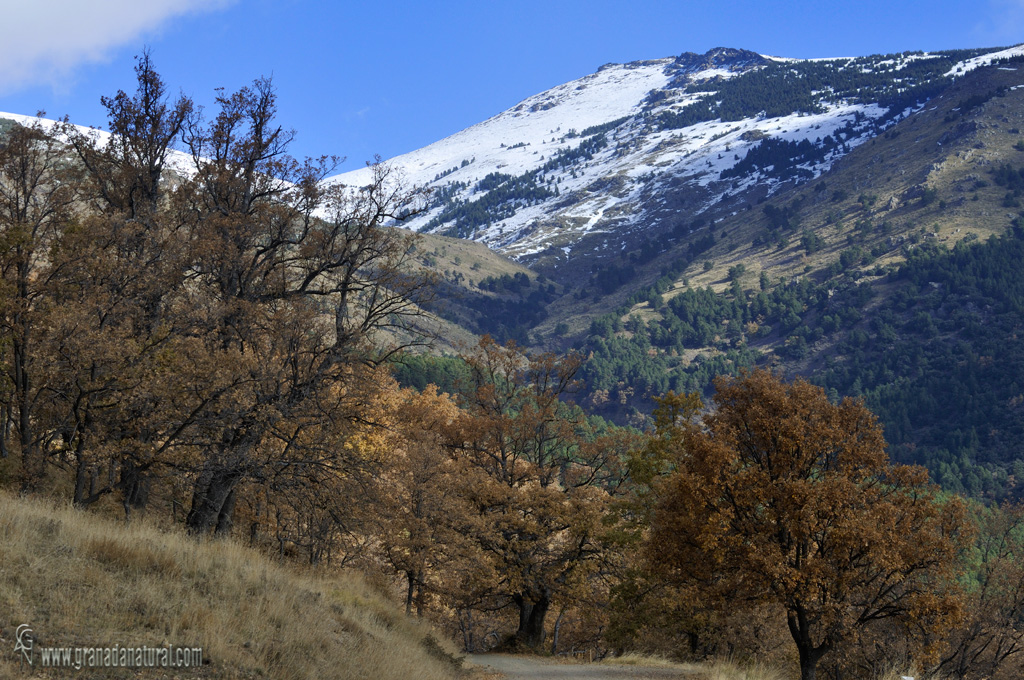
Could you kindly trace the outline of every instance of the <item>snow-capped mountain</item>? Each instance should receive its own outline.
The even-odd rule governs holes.
[[[611,255],[642,239],[671,230],[684,235],[777,191],[781,186],[816,177],[853,149],[918,109],[962,75],[979,66],[1024,56],[1024,46],[996,51],[979,50],[814,60],[767,57],[743,50],[717,48],[703,55],[686,53],[678,57],[603,66],[597,72],[526,99],[509,110],[433,144],[390,160],[410,184],[434,191],[425,211],[407,224],[414,229],[473,239],[526,263],[543,259],[552,266],[574,254]],[[365,168],[327,180],[357,186],[367,180]]]
[[[49,134],[55,134],[60,138],[67,141],[62,135],[62,129],[65,122],[51,119],[12,113],[0,112],[0,121],[11,121],[18,124],[27,126],[38,125]],[[183,151],[171,148],[167,153],[166,168],[183,175],[190,176],[195,173],[195,162],[191,155]],[[92,127],[72,124],[77,133],[93,138],[98,146],[103,147],[109,142],[111,136],[109,132]]]

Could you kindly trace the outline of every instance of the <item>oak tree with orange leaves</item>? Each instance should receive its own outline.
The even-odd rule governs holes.
[[[11,442],[20,450],[22,461],[22,491],[32,490],[42,477],[45,467],[45,452],[50,444],[48,430],[40,427],[37,404],[48,386],[44,371],[36,357],[46,328],[45,311],[52,295],[52,250],[60,238],[73,211],[73,172],[64,160],[66,152],[61,144],[48,135],[40,123],[13,126],[0,140],[0,347],[0,361],[3,386],[0,390],[0,457],[7,458]]]
[[[830,403],[822,389],[799,379],[790,384],[761,369],[736,379],[718,379],[713,412],[701,421],[666,424],[657,436],[673,450],[674,469],[665,479],[654,514],[647,552],[651,564],[670,580],[701,584],[709,600],[719,605],[771,603],[781,606],[799,655],[802,680],[814,680],[819,661],[829,653],[837,653],[863,628],[881,620],[911,620],[918,631],[934,633],[958,621],[962,602],[952,579],[966,524],[961,502],[941,500],[922,468],[890,464],[882,432],[873,415],[858,401],[846,399],[837,405]]]
[[[614,430],[598,437],[580,410],[563,400],[571,393],[580,360],[579,355],[560,356],[548,353],[531,356],[513,342],[501,345],[485,335],[474,352],[465,356],[473,380],[463,401],[461,414],[449,431],[448,446],[460,470],[463,498],[468,507],[461,515],[465,523],[457,529],[474,546],[477,578],[467,579],[461,589],[469,605],[484,608],[515,607],[519,621],[514,641],[527,647],[538,648],[546,637],[546,615],[553,605],[574,600],[584,592],[605,554],[602,520],[612,497],[619,491],[626,477],[623,462],[633,440],[628,434]]]

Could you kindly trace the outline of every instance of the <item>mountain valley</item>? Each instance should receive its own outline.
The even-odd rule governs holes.
[[[708,392],[713,376],[757,365],[809,376],[839,396],[862,396],[884,422],[897,459],[925,463],[947,487],[1001,495],[1015,487],[1013,434],[1019,429],[1018,394],[1024,380],[1003,334],[1015,341],[1018,321],[994,311],[1018,309],[1014,300],[980,299],[977,287],[988,281],[988,295],[1011,292],[1022,274],[1017,267],[992,272],[986,259],[1016,248],[1020,230],[1019,169],[1024,167],[1024,49],[930,55],[908,54],[813,62],[777,61],[737,49],[601,68],[598,73],[526,100],[521,105],[441,142],[393,160],[411,182],[435,189],[423,213],[409,223],[426,235],[424,250],[439,253],[430,233],[480,241],[528,270],[442,270],[461,313],[446,312],[466,329],[540,349],[583,351],[585,388],[577,397],[587,408],[621,423],[644,424],[657,395],[671,390]],[[942,272],[967,258],[977,260],[967,289],[937,280],[921,281],[915,266]],[[940,369],[954,355],[962,365],[993,365],[993,386]],[[603,110],[571,105],[594,88],[618,95],[601,97]],[[979,314],[973,332],[963,319],[949,320],[953,304]],[[980,404],[972,410],[940,396],[953,395]],[[710,110],[706,90],[722,88]],[[359,173],[339,176],[335,181],[357,182]],[[785,89],[789,79],[813,81]]]

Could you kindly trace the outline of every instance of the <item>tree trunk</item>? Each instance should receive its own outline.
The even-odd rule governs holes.
[[[127,517],[133,509],[144,510],[148,502],[149,486],[144,467],[137,466],[134,462],[127,460],[121,463],[119,485],[123,498],[123,503]]]
[[[18,430],[22,461],[22,475],[21,492],[30,492],[36,489],[45,472],[45,460],[41,452],[35,444],[32,426],[30,388],[24,344],[21,338],[16,337],[13,344],[13,353],[15,398],[18,408]]]
[[[203,473],[197,481],[192,500],[191,508],[186,519],[186,527],[189,533],[199,535],[207,533],[216,526],[218,534],[230,529],[235,496],[234,492],[242,473],[235,469],[215,467],[211,465]]]
[[[788,613],[787,622],[792,636],[798,648],[801,673],[801,680],[815,680],[817,663],[830,649],[830,644],[824,643],[815,647],[810,632],[810,623],[807,619],[805,610],[800,609]]]
[[[516,638],[528,647],[539,648],[543,643],[545,635],[544,628],[544,622],[546,614],[551,604],[546,588],[539,597],[531,598],[524,595],[518,595],[513,598],[519,609],[519,627],[516,633]]]
[[[411,570],[406,570],[407,584],[407,588],[405,609],[406,617],[411,615],[415,589],[415,577],[413,571]]]
[[[558,650],[560,629],[563,617],[566,608],[564,604],[560,610],[558,616],[554,625],[552,646],[551,655],[558,655]]]
[[[467,653],[476,653],[474,640],[472,614],[472,610],[468,609],[456,609],[459,628],[463,636],[464,648]]]
[[[79,458],[76,463],[76,470],[75,485],[73,495],[73,505],[77,508],[81,508],[85,506],[84,500],[87,494],[87,485],[90,477],[88,468],[84,460]]]
[[[217,521],[214,532],[217,536],[224,536],[229,535],[233,524],[233,512],[237,497],[237,483],[234,483],[229,491],[217,515]]]
[[[425,602],[424,583],[425,575],[422,567],[417,571],[416,578],[416,612],[418,618],[423,618],[425,611]]]
[[[99,500],[105,495],[113,491],[113,486],[107,485],[101,488],[97,488],[99,473],[95,466],[87,465],[81,458],[76,465],[76,481],[73,498],[73,505],[80,509],[84,509]]]
[[[8,442],[10,435],[11,425],[13,421],[12,410],[12,406],[9,401],[0,411],[0,458],[8,458],[9,453]]]
[[[800,647],[799,652],[801,671],[801,680],[816,680],[816,666],[817,660],[813,658],[813,655],[807,653],[808,650]]]

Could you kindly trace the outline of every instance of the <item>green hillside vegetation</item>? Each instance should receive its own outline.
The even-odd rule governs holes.
[[[669,390],[706,392],[714,375],[754,365],[770,365],[789,372],[811,375],[835,396],[864,395],[883,421],[897,458],[925,464],[948,489],[999,498],[1015,490],[1013,440],[1020,418],[1013,412],[1019,376],[1006,337],[1015,337],[1012,316],[963,329],[971,309],[988,316],[993,302],[979,289],[1014,291],[1014,274],[968,262],[1000,248],[1015,252],[1016,237],[1007,231],[1020,212],[1022,103],[1020,90],[1011,90],[1017,72],[993,67],[961,80],[925,108],[855,149],[820,179],[796,185],[714,224],[698,219],[648,241],[624,260],[599,269],[581,297],[591,312],[573,323],[576,338],[591,358],[583,368],[589,392],[581,397],[592,408],[619,421],[643,422],[652,398]],[[917,267],[927,260],[940,269],[970,268],[971,286],[957,288],[955,304],[947,297],[941,315],[959,309],[956,320],[931,318],[941,310],[929,305],[937,290],[910,284],[908,259]],[[551,330],[571,307],[555,301],[541,336],[558,343]],[[928,357],[906,362],[910,347],[918,347]],[[943,368],[956,358],[957,369],[942,379]],[[918,365],[925,362],[930,378],[923,383]],[[975,374],[973,389],[960,383]],[[974,372],[978,361],[986,362],[986,371]],[[949,296],[950,284],[935,280]],[[958,408],[950,399],[966,399]]]
[[[958,62],[990,50],[961,50],[933,53],[927,57],[913,53],[845,59],[786,62],[771,62],[761,68],[725,80],[713,79],[683,86],[685,92],[709,92],[707,96],[677,111],[664,112],[657,118],[661,128],[676,129],[711,120],[734,121],[764,115],[769,118],[789,115],[794,112],[820,113],[825,102],[877,103],[891,112],[880,123],[940,93],[947,85],[944,75]]]
[[[1019,217],[1009,234],[980,243],[962,243],[951,250],[933,244],[915,249],[907,263],[892,275],[893,283],[869,322],[837,344],[837,354],[814,379],[841,394],[863,395],[873,410],[881,416],[896,458],[927,465],[935,479],[951,491],[999,499],[1009,494],[1021,496],[1024,476],[1019,447],[1024,428],[1020,410],[1024,402],[1024,345],[1020,344],[1024,295],[1024,228]]]
[[[623,323],[613,314],[594,320],[586,346],[593,354],[584,368],[594,407],[626,402],[626,396],[656,396],[667,391],[704,391],[711,378],[765,361],[769,350],[776,361],[796,363],[810,359],[823,363],[812,378],[835,395],[863,396],[883,422],[895,459],[927,465],[934,478],[949,490],[998,499],[1019,494],[1024,476],[1017,445],[1023,434],[1021,417],[1024,347],[1018,346],[1024,290],[1024,233],[1018,220],[1008,234],[985,241],[962,241],[952,249],[928,241],[909,251],[909,261],[885,276],[858,283],[846,275],[815,284],[808,278],[755,291],[743,291],[737,279],[728,293],[716,293],[710,288],[687,289],[659,307],[658,318],[645,321],[634,313]],[[870,256],[862,252],[843,267],[848,270]]]
[[[1012,147],[1021,139],[1020,91],[1008,89],[1019,79],[1018,72],[993,67],[973,72],[924,108],[851,151],[828,172],[812,182],[794,184],[715,223],[718,245],[706,258],[717,265],[707,272],[688,270],[688,279],[698,284],[726,281],[728,267],[743,261],[750,272],[765,270],[775,278],[800,276],[824,270],[838,260],[841,252],[853,246],[876,251],[882,264],[898,264],[909,239],[938,231],[939,240],[954,242],[973,234],[980,238],[1003,233],[1008,223],[1003,205],[1006,192],[992,182],[991,170],[1006,163],[1019,163],[1019,152]],[[978,96],[985,102],[962,112],[962,103]],[[809,234],[814,243],[801,242]]]
[[[418,234],[411,250],[414,268],[431,272],[435,278],[432,299],[423,306],[427,316],[418,328],[429,336],[435,352],[452,354],[475,344],[480,334],[489,333],[502,339],[517,338],[526,341],[529,331],[545,315],[545,303],[554,295],[548,291],[554,283],[538,278],[536,273],[478,243],[466,240],[433,234]],[[518,286],[496,286],[491,282],[518,281]],[[538,289],[544,295],[545,301],[535,305]],[[398,337],[400,343],[411,339]]]
[[[535,276],[529,269],[491,250],[482,244],[470,241],[433,234],[419,234],[413,251],[420,264],[436,272],[444,280],[468,288],[477,287],[480,281],[488,277],[513,276],[518,273]]]
[[[450,322],[440,328],[438,346],[455,350],[473,345],[478,335],[489,334],[501,340],[514,339],[525,345],[530,343],[530,331],[547,318],[547,304],[559,298],[564,287],[488,250],[482,245],[448,237],[426,236],[415,247],[420,261],[424,267],[439,274],[434,299],[425,308],[440,319]]]
[[[770,190],[724,197],[713,209],[634,234],[623,251],[536,273],[454,238],[417,236],[392,227],[416,197],[392,193],[390,167],[373,165],[373,183],[348,196],[322,184],[331,162],[299,164],[288,156],[269,79],[218,98],[219,114],[204,122],[186,97],[171,100],[145,54],[138,60],[138,92],[103,99],[116,134],[105,147],[65,127],[62,140],[35,126],[9,128],[0,149],[0,482],[4,606],[57,644],[120,642],[128,636],[204,647],[210,677],[447,676],[457,672],[457,657],[411,618],[429,620],[467,650],[670,654],[685,661],[765,659],[808,680],[910,673],[961,680],[1019,678],[1024,647],[1022,576],[1024,467],[1016,453],[1024,396],[1023,298],[1024,98],[1014,71],[990,68],[954,82],[922,108],[849,152],[825,175],[808,181],[799,165],[831,145],[762,144],[748,155],[750,169],[785,168]],[[499,173],[485,178],[493,203],[450,205],[449,222],[470,229],[521,204],[529,184]],[[197,160],[194,178],[164,172],[165,151],[177,139]],[[555,163],[584,157],[618,123],[577,133],[582,143]],[[439,317],[452,335],[442,356],[420,353]],[[359,570],[380,587],[384,600],[344,573]],[[89,516],[114,514],[126,520],[120,529]],[[96,598],[113,589],[114,606]]]

